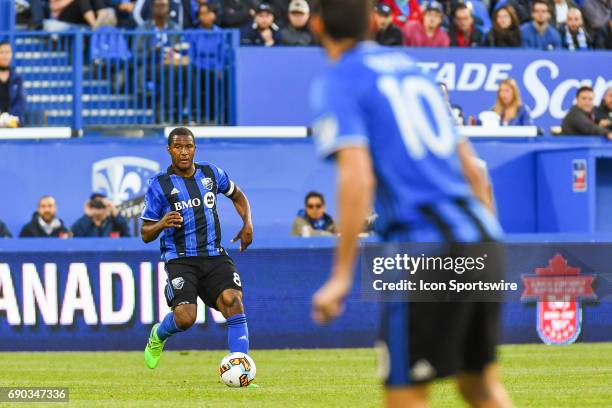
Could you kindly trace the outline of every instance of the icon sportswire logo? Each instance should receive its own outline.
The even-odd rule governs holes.
[[[136,197],[144,195],[147,187],[147,180],[160,170],[160,166],[158,162],[140,157],[128,156],[116,156],[99,161],[94,163],[92,167],[92,191],[105,193],[114,204],[118,204]]]

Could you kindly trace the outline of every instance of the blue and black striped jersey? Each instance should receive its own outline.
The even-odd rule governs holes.
[[[230,180],[226,172],[211,163],[201,162],[195,164],[196,170],[193,176],[189,178],[184,178],[175,174],[170,166],[165,172],[160,173],[149,179],[149,186],[145,198],[145,207],[140,218],[149,221],[158,221],[163,218],[165,214],[171,211],[179,211],[183,218],[183,226],[179,228],[171,228],[163,230],[160,240],[161,258],[165,261],[177,258],[199,256],[215,256],[226,253],[220,243],[221,235],[219,220],[216,207],[216,194],[223,194],[231,198],[236,188],[234,183]]]

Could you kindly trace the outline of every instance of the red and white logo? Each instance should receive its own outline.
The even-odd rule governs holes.
[[[556,254],[549,262],[548,266],[543,268],[536,268],[535,275],[523,275],[522,279],[525,286],[521,299],[524,301],[537,300],[537,330],[540,337],[545,344],[572,344],[578,337],[581,330],[582,308],[578,298],[597,299],[592,287],[595,277],[591,275],[581,275],[581,269],[567,265],[567,260],[560,254]]]

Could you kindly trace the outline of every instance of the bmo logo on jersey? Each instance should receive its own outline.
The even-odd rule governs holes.
[[[198,207],[202,205],[202,200],[196,197],[191,199],[187,201],[178,201],[173,203],[174,209],[176,211],[180,211],[189,208],[194,208]],[[213,208],[215,204],[216,198],[214,193],[208,191],[203,198],[204,204],[207,208]]]
[[[180,211],[189,208],[193,208],[201,206],[201,200],[198,198],[194,198],[187,201],[180,201],[173,203],[175,212],[176,211]]]

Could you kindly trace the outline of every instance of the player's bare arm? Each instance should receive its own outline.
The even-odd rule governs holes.
[[[465,140],[458,144],[457,148],[464,175],[476,197],[491,211],[495,212],[491,186],[486,173],[486,169],[478,167],[474,160],[477,156],[469,141]]]
[[[313,295],[313,319],[318,323],[325,323],[339,316],[343,310],[343,302],[352,287],[355,259],[357,250],[358,236],[362,229],[363,221],[368,215],[371,207],[375,181],[370,154],[366,147],[351,147],[340,150],[337,154],[338,174],[338,181],[339,237],[331,275],[328,281]]]
[[[183,219],[180,213],[176,211],[172,211],[165,214],[163,218],[157,222],[153,221],[144,220],[141,229],[141,234],[142,240],[146,243],[156,240],[159,235],[164,229],[169,228],[180,228],[182,225]]]
[[[235,191],[230,198],[232,201],[237,212],[243,221],[243,227],[231,241],[232,243],[240,240],[240,252],[246,250],[253,240],[253,226],[251,216],[251,211],[249,202],[246,196],[238,186],[235,186]]]

